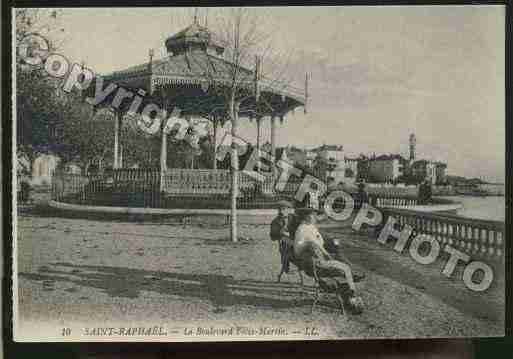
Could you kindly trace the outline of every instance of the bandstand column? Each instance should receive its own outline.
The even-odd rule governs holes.
[[[195,153],[193,153],[191,157],[190,169],[194,169],[194,165]],[[189,125],[190,127],[191,125],[192,117],[191,115],[187,115],[186,117],[185,115],[185,119]]]
[[[160,166],[160,190],[163,191],[165,183],[165,175],[167,168],[167,139],[166,126],[168,120],[164,120],[161,125],[161,143]],[[167,110],[163,108],[162,113],[162,118],[167,119]]]
[[[276,116],[272,114],[271,119],[271,154],[273,157],[273,161],[276,162]],[[273,163],[272,170],[272,171],[273,176],[276,172],[276,167],[275,163]]]
[[[213,120],[213,155],[213,169],[216,170],[217,168],[217,158],[216,160],[217,152],[217,116],[214,115]]]
[[[259,117],[256,118],[257,135],[256,144],[257,154],[259,154],[261,149],[261,141],[260,136],[261,130],[260,132],[261,126],[261,118]],[[260,161],[258,161],[257,166],[257,172],[260,172]]]
[[[119,168],[123,168],[123,146],[121,143],[119,146],[119,157],[118,162]]]

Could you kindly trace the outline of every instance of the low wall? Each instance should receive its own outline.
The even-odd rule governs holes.
[[[174,208],[151,208],[129,207],[102,206],[82,205],[65,203],[52,200],[48,202],[49,206],[56,209],[76,211],[80,212],[99,213],[128,214],[127,215],[135,214],[146,215],[223,215],[225,216],[230,214],[230,209],[206,209]],[[276,215],[276,209],[238,209],[239,213],[246,216]]]
[[[416,210],[393,208],[382,208],[385,222],[389,217],[393,217],[398,225],[403,228],[408,225],[415,229],[415,232],[429,235],[433,237],[443,245],[447,244],[475,258],[485,258],[488,260],[503,261],[505,252],[505,222],[497,221],[464,218],[456,215],[432,213],[421,212]]]
[[[369,194],[384,195],[389,195],[414,196],[418,196],[418,186],[414,185],[393,185],[375,184],[369,183],[366,185],[366,189]],[[445,186],[436,185],[431,187],[432,191],[432,195],[437,196],[446,196],[455,195],[456,193],[453,187],[449,185]]]

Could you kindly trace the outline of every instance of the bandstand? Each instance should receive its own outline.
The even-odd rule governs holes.
[[[288,84],[260,75],[261,59],[255,56],[254,68],[250,69],[230,60],[231,56],[225,56],[225,48],[206,27],[200,25],[195,19],[193,24],[166,39],[165,44],[168,55],[161,59],[153,59],[153,51],[150,49],[148,62],[121,70],[102,77],[102,87],[106,88],[113,83],[119,88],[94,107],[96,111],[105,107],[113,112],[115,121],[113,137],[113,170],[108,173],[78,179],[56,178],[55,196],[62,198],[74,194],[74,200],[84,204],[118,204],[149,207],[200,206],[228,208],[231,186],[232,170],[218,169],[216,159],[219,145],[216,140],[217,132],[224,123],[231,121],[232,127],[231,134],[235,136],[239,120],[250,121],[256,125],[256,149],[261,150],[261,126],[264,121],[270,121],[271,135],[271,154],[276,155],[276,137],[279,125],[283,124],[288,113],[302,106],[306,113],[307,93],[307,79],[304,89],[294,88]],[[168,168],[167,156],[169,131],[164,120],[159,126],[159,130],[153,134],[161,137],[160,170],[139,170],[123,168],[121,128],[128,123],[127,114],[133,114],[134,93],[140,97],[139,115],[150,104],[157,104],[165,118],[179,109],[179,115],[183,120],[198,119],[208,120],[212,125],[214,136],[214,160],[210,169],[182,169]],[[275,167],[271,165],[271,171],[266,173],[264,182],[258,182],[244,171],[235,171],[238,179],[237,200],[242,207],[255,208],[262,207],[271,208],[284,194],[277,195],[274,190]],[[236,90],[231,92],[234,72],[238,75]],[[94,97],[94,83],[85,95]],[[232,101],[226,97],[227,93],[233,94]],[[68,191],[59,187],[68,187]]]

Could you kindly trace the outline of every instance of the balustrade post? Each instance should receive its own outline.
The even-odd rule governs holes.
[[[484,241],[484,235],[481,227],[478,227],[477,230],[478,237],[478,241],[481,247],[480,255],[486,254],[487,248],[487,246],[485,242]]]
[[[498,235],[496,234],[499,233],[495,230],[493,230],[492,237],[493,242],[495,247],[495,254],[498,255],[499,253],[499,248],[500,250],[499,244],[497,239]]]

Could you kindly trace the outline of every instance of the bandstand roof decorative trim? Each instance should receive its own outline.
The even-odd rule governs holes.
[[[155,89],[170,86],[200,86],[206,83],[213,84],[229,84],[231,80],[230,76],[235,65],[220,56],[225,48],[212,40],[212,34],[205,28],[194,22],[192,25],[168,38],[165,43],[167,49],[170,55],[164,58],[129,67],[120,71],[116,71],[102,77],[109,82],[114,82],[121,86],[133,89],[142,89],[151,95]],[[279,81],[274,81],[265,77],[259,79],[258,84],[260,93],[267,97],[276,98],[281,97],[281,102],[285,104],[283,110],[287,112],[297,107],[306,105],[306,98],[305,91]],[[254,90],[255,86],[254,71],[239,65],[239,71],[246,75],[239,85],[241,89]]]
[[[199,51],[194,51],[188,54],[185,53],[153,61],[151,72],[149,62],[127,68],[104,76],[106,80],[116,82],[124,86],[132,88],[142,88],[148,92],[152,92],[150,86],[161,85],[181,85],[186,84],[199,85],[207,81],[212,81],[221,83],[231,81],[228,77],[230,73],[229,66],[234,66],[227,61],[218,57]],[[286,96],[296,101],[298,106],[304,105],[305,101],[303,90],[289,85],[281,84],[280,86],[279,82],[264,78],[260,80],[260,90],[266,92],[271,92],[277,95],[281,95]],[[254,84],[251,78],[253,71],[241,67],[242,70],[247,73],[248,79],[245,84],[248,88],[252,88]],[[205,74],[205,68],[212,68],[212,72],[209,75]],[[202,66],[197,62],[202,61]]]

